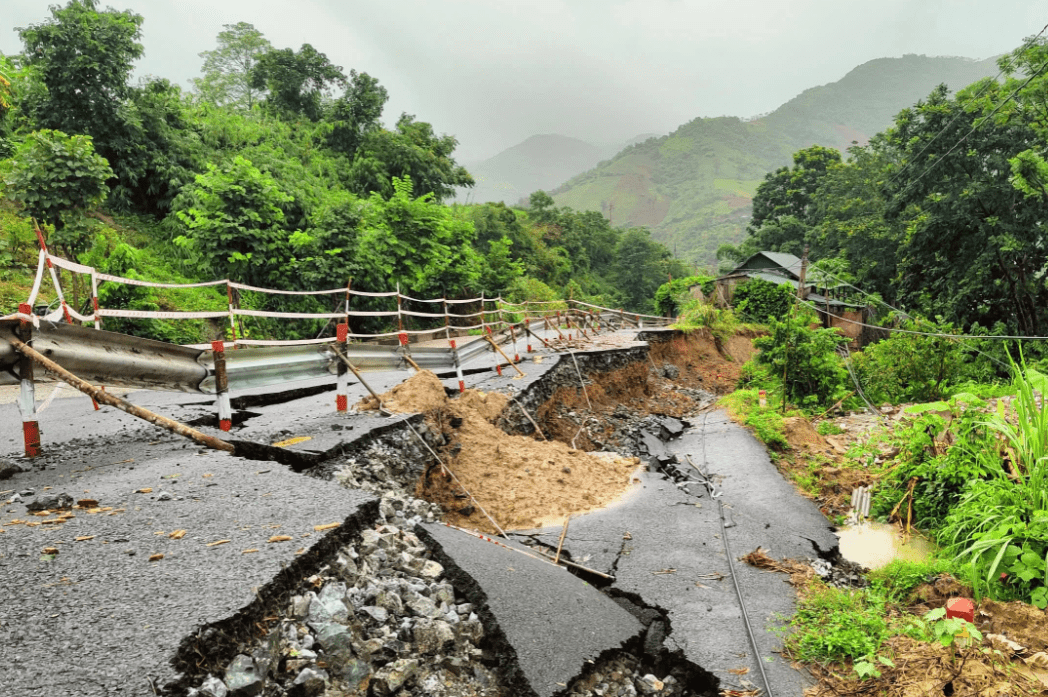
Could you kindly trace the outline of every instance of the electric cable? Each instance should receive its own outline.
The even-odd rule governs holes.
[[[705,486],[711,498],[718,501],[719,509],[719,516],[721,527],[721,537],[725,551],[726,558],[743,619],[744,624],[754,657],[764,684],[766,697],[774,697],[769,680],[765,671],[744,599],[734,566],[728,539],[723,500],[723,492],[717,492],[708,472],[705,470],[707,458],[706,451],[706,429],[709,412],[705,412],[703,420],[702,429],[702,468],[695,466],[688,456],[688,461],[703,477]]]
[[[910,158],[889,182],[885,186],[890,186],[898,180],[910,165],[916,162],[940,136],[948,130],[961,116],[961,112],[958,112],[950,122],[945,126],[930,140],[927,143],[916,156]],[[973,98],[973,100],[981,98],[989,88],[991,84],[995,84],[1006,70],[1002,68],[992,80],[986,83],[983,87]],[[1025,52],[1048,28],[1048,23],[1038,33],[1026,42],[1019,51],[1019,53]]]

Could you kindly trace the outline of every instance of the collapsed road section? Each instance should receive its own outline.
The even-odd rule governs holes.
[[[712,695],[724,688],[757,683],[741,611],[723,586],[730,563],[722,549],[715,507],[629,457],[657,458],[660,440],[642,432],[645,424],[667,439],[684,430],[673,418],[706,406],[710,397],[693,384],[675,385],[665,375],[694,370],[693,355],[680,354],[681,365],[653,361],[648,346],[621,332],[608,338],[605,349],[559,355],[544,351],[520,365],[525,377],[470,375],[464,397],[448,400],[454,382],[413,396],[434,400],[416,410],[410,392],[400,391],[406,413],[385,418],[372,411],[330,415],[325,394],[304,394],[286,403],[258,403],[232,434],[241,441],[281,445],[288,465],[205,452],[139,430],[121,447],[110,439],[72,443],[9,480],[0,512],[0,567],[19,591],[0,615],[0,664],[17,666],[10,694],[35,695],[41,683],[57,694],[318,695],[326,690],[375,695]],[[771,651],[767,614],[792,609],[792,591],[780,576],[740,569],[749,609],[760,656],[777,660],[772,679],[785,681],[775,694],[798,694],[801,683]],[[568,490],[581,488],[584,457],[625,467],[616,491],[595,484],[580,501],[566,498],[556,526],[512,505],[550,485],[535,466],[539,457]],[[761,543],[786,557],[812,555],[811,541],[830,549],[826,522],[797,516],[797,539],[778,545],[784,520],[739,508],[735,525],[768,525],[732,543],[739,556]],[[718,445],[707,466],[710,476],[735,473],[740,456],[754,461],[744,484],[768,492],[768,501],[797,494],[776,489],[762,449],[734,434]],[[493,469],[466,467],[470,458],[502,458],[504,499],[482,496],[470,476],[491,479]],[[515,541],[482,539],[516,515],[532,529]],[[551,564],[564,516],[572,515],[559,555],[571,568]],[[689,431],[675,443],[694,456],[700,437]],[[58,492],[80,501],[75,508],[40,498]],[[391,405],[396,378],[374,380]],[[35,516],[25,506],[39,501],[47,515]],[[522,441],[519,459],[512,459],[516,437]],[[441,525],[444,520],[484,535]],[[615,451],[606,457],[582,451]]]

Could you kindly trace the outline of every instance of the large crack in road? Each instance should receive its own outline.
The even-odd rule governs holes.
[[[745,689],[756,672],[739,612],[721,589],[731,560],[716,551],[716,508],[659,472],[646,472],[623,503],[572,519],[562,555],[615,578],[611,581],[581,570],[569,575],[516,543],[494,544],[439,525],[440,509],[415,498],[414,484],[434,460],[430,451],[448,445],[445,435],[416,416],[331,415],[329,389],[314,386],[269,398],[250,398],[236,432],[250,458],[219,457],[143,430],[108,426],[92,441],[70,439],[10,484],[11,492],[80,487],[109,511],[81,513],[48,530],[64,531],[60,555],[41,557],[42,526],[8,525],[0,538],[0,566],[17,590],[0,613],[0,664],[11,667],[10,695],[63,694],[221,694],[218,679],[237,684],[236,694],[310,695],[330,685],[361,694],[711,695],[727,685]],[[570,417],[589,425],[591,447],[616,445],[657,462],[708,447],[711,476],[721,476],[738,525],[746,527],[735,548],[740,554],[761,544],[781,557],[810,555],[811,543],[833,550],[836,542],[819,513],[811,516],[750,436],[718,415],[710,435],[621,414],[613,429],[607,414]],[[515,397],[498,422],[508,434],[535,431],[519,407],[535,415],[560,390],[579,384],[573,360],[547,354],[546,363],[523,363],[527,376],[518,382],[479,373],[468,379],[477,388],[511,390]],[[773,652],[775,639],[764,630],[769,616],[792,611],[792,590],[772,575],[737,567],[747,592],[757,597],[750,616],[757,629],[760,660],[769,660],[777,694],[799,694],[803,681]],[[645,343],[628,343],[617,349],[575,352],[583,374],[600,375],[651,362]],[[798,513],[772,516],[758,504],[779,497]],[[95,416],[64,406],[72,435]],[[23,508],[16,502],[0,508],[0,528]],[[286,544],[268,542],[261,533],[293,531]],[[308,439],[283,449],[268,444],[292,435]],[[348,610],[343,621],[320,615],[341,603]],[[88,524],[107,519],[122,507],[117,528]],[[57,670],[44,670],[56,650],[64,656]],[[549,531],[532,531],[532,541],[548,540]],[[154,400],[174,409],[177,401],[160,396]],[[663,453],[661,437],[678,436]],[[163,547],[164,560],[148,562]],[[747,486],[767,490],[755,498]],[[267,474],[273,484],[256,485]]]

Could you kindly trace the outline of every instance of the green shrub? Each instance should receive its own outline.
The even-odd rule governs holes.
[[[745,321],[763,324],[767,323],[770,317],[783,318],[789,313],[794,301],[795,292],[791,285],[774,283],[759,279],[752,279],[741,285],[735,290],[733,301],[736,314]]]
[[[1038,401],[1048,388],[1048,378],[1034,370],[1013,366],[1016,393],[1014,418],[1007,418],[1001,401],[985,425],[1004,440],[1009,450],[1009,461],[1006,466],[997,456],[997,466],[988,471],[985,478],[970,482],[959,502],[952,509],[939,533],[939,540],[956,559],[971,566],[977,593],[983,589],[996,599],[1021,599],[1044,609],[1048,604],[1048,403]]]
[[[793,631],[787,642],[794,658],[807,662],[817,662],[855,660],[875,654],[889,634],[883,602],[863,591],[844,591],[830,587],[816,587],[801,600],[790,624]]]
[[[770,447],[780,449],[788,448],[788,442],[785,436],[784,418],[769,402],[767,406],[761,407],[759,403],[759,390],[738,390],[722,399],[722,403],[738,418],[747,426],[753,429],[757,438]]]
[[[965,362],[965,356],[960,343],[954,339],[903,333],[892,333],[889,338],[868,346],[852,357],[853,369],[868,398],[875,403],[925,402],[940,399],[945,395],[947,387],[961,376]],[[926,332],[956,333],[952,324],[935,324],[925,321],[908,321],[903,324],[904,329]]]
[[[789,400],[802,407],[829,406],[846,395],[848,374],[836,351],[837,347],[849,341],[834,329],[809,328],[815,318],[806,314],[801,314],[797,317],[780,320],[773,317],[769,319],[770,336],[754,338],[753,345],[760,350],[756,357],[757,362],[768,367],[771,373],[784,376],[784,389]]]
[[[735,334],[739,325],[732,311],[719,309],[709,304],[696,299],[692,299],[684,304],[677,322],[672,327],[688,333],[700,328],[705,328],[709,330],[716,340],[725,341]]]
[[[654,294],[654,301],[656,314],[667,316],[676,316],[691,298],[689,290],[692,286],[701,285],[702,292],[708,297],[713,292],[713,277],[706,275],[697,275],[672,280],[661,285]]]
[[[821,435],[825,436],[832,435],[838,435],[844,433],[845,431],[831,421],[821,421],[817,427],[817,432]]]

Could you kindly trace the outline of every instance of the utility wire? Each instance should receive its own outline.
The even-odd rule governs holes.
[[[1046,61],[1021,85],[999,104],[995,107],[993,111],[981,120],[976,123],[958,142],[914,179],[900,192],[895,196],[900,197],[962,144],[977,130],[988,121],[1005,105],[1015,97],[1017,93],[1027,86],[1030,82],[1041,74],[1048,66],[1048,61]]]
[[[917,162],[920,158],[936,140],[952,126],[961,116],[961,112],[958,112],[921,150],[916,156],[910,158],[889,182],[885,186],[889,186],[897,181],[911,164]],[[978,99],[988,90],[991,84],[995,84],[1005,71],[1003,67],[992,80],[986,83],[980,91],[973,98],[973,100]],[[1019,53],[1025,52],[1048,28],[1048,23],[1037,34],[1026,42],[1019,51]]]

